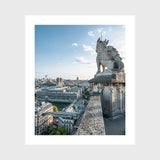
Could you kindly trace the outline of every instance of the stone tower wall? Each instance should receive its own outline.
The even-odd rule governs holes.
[[[57,78],[57,86],[62,87],[63,87],[63,79],[61,78]]]
[[[104,87],[104,88],[101,94],[101,101],[103,109],[103,112],[104,116],[108,117],[112,117],[117,115],[125,113],[125,86],[122,82],[122,84],[112,84],[112,83],[109,85]]]

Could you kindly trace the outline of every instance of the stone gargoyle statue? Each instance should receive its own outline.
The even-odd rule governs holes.
[[[97,55],[96,61],[97,63],[97,67],[98,69],[96,74],[100,73],[101,71],[100,68],[101,64],[103,69],[103,71],[101,72],[106,73],[108,74],[122,72],[124,71],[124,62],[123,64],[122,59],[119,55],[118,51],[112,46],[108,46],[109,40],[107,40],[105,39],[104,41],[100,40],[100,37],[97,41],[96,49]]]

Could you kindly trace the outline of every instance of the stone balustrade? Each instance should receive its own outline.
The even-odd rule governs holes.
[[[101,102],[99,94],[98,96],[91,96],[90,100],[87,107],[86,108],[85,112],[79,127],[76,134],[79,135],[105,135],[105,129],[103,117],[102,110]]]

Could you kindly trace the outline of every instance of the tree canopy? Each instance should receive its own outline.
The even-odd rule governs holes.
[[[49,134],[52,135],[68,135],[69,134],[67,129],[63,126],[60,126],[57,128],[50,127],[49,130]]]
[[[55,106],[53,106],[53,112],[58,112],[58,108]]]

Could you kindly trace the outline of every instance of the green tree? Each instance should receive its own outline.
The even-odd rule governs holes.
[[[55,106],[53,106],[53,112],[58,112],[58,108]]]
[[[50,135],[55,135],[57,131],[57,129],[53,127],[50,127],[49,130]]]
[[[68,135],[68,130],[63,126],[59,126],[57,129],[58,133],[59,131],[61,135]]]
[[[67,129],[63,126],[60,126],[57,128],[50,127],[49,130],[49,134],[52,135],[68,135],[69,134]]]
[[[90,92],[88,91],[87,90],[87,95],[90,96]]]
[[[36,100],[35,98],[35,102],[38,102],[37,98]]]
[[[54,130],[49,134],[51,135],[55,135],[57,131],[56,129]]]
[[[61,135],[61,133],[62,132],[58,131],[57,130],[56,135]]]
[[[73,84],[74,85],[70,85],[71,88],[77,86]]]

